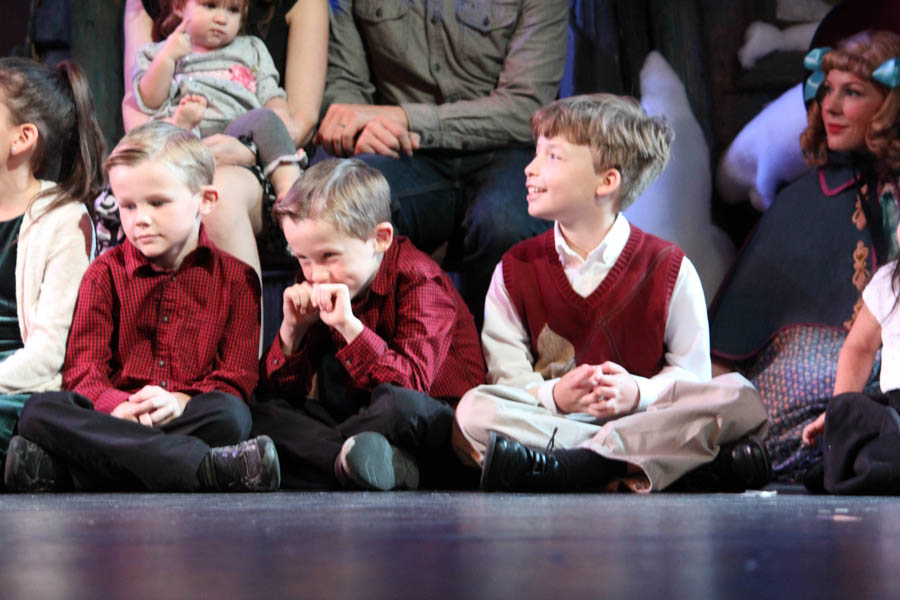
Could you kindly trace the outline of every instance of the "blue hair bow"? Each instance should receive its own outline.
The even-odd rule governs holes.
[[[825,78],[825,75],[821,68],[823,57],[833,48],[825,46],[813,49],[808,52],[804,58],[803,64],[805,68],[814,72],[806,80],[803,91],[804,101],[807,102],[813,99],[817,96],[819,89]]]
[[[891,88],[896,88],[900,83],[900,59],[896,57],[886,61],[872,72],[872,78],[877,81]]]

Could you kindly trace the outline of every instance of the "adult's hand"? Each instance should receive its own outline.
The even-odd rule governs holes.
[[[414,151],[419,149],[419,134],[412,132],[396,121],[383,115],[380,115],[368,122],[358,137],[354,149],[354,154],[374,153],[393,158],[399,158],[401,152],[407,156],[412,156]]]
[[[217,167],[228,165],[239,165],[244,166],[256,164],[256,157],[251,150],[235,137],[223,134],[215,134],[203,139],[203,143],[212,151],[215,157]]]
[[[316,140],[333,156],[351,156],[355,150],[357,138],[369,122],[380,116],[389,118],[400,124],[406,130],[409,126],[405,111],[400,106],[381,106],[362,104],[332,104],[327,111],[320,125]]]

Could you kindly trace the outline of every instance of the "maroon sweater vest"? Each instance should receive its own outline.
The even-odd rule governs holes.
[[[684,254],[676,245],[646,233],[632,225],[630,235],[620,256],[601,284],[585,299],[572,289],[554,246],[554,229],[518,244],[503,256],[502,263],[504,282],[520,318],[530,334],[532,351],[538,362],[548,362],[542,355],[537,341],[546,328],[570,343],[574,352],[570,368],[582,364],[599,364],[607,360],[618,363],[634,375],[649,377],[658,373],[664,364],[665,345],[664,338],[670,298]]]

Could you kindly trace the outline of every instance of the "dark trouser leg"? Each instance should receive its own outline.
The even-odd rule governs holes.
[[[34,395],[25,406],[19,424],[19,434],[36,443],[69,467],[77,489],[104,490],[194,491],[200,487],[196,472],[211,446],[231,445],[247,438],[250,428],[250,412],[240,398],[219,391],[194,396],[187,405],[183,415],[158,428],[151,428],[95,411],[89,399],[71,392],[48,392]]]
[[[825,489],[832,493],[853,494],[900,494],[900,407],[900,394],[893,392],[886,396],[879,395],[874,397],[853,393],[843,394],[832,399],[827,407],[823,447],[825,474]]]
[[[432,465],[454,465],[459,462],[452,454],[449,442],[450,427],[453,419],[453,409],[445,402],[431,398],[424,394],[382,383],[373,390],[371,403],[341,423],[330,422],[330,415],[323,412],[315,402],[295,403],[279,399],[251,403],[254,423],[253,430],[255,435],[265,434],[270,436],[276,444],[282,469],[282,488],[323,489],[339,487],[334,474],[334,463],[346,439],[359,433],[370,431],[381,433],[393,444],[407,451],[428,469]],[[441,480],[441,469],[435,467],[433,480]]]
[[[334,489],[339,487],[334,472],[334,463],[344,441],[343,437],[332,425],[321,420],[322,415],[313,416],[307,411],[306,401],[294,402],[280,398],[272,398],[264,400],[251,400],[250,405],[253,422],[252,434],[256,436],[266,434],[272,439],[278,452],[281,471],[281,488],[286,489]]]
[[[352,417],[340,424],[337,428],[345,438],[366,431],[373,431],[383,434],[392,444],[408,452],[418,463],[421,477],[420,488],[445,488],[476,487],[478,473],[464,466],[452,450],[450,439],[454,410],[447,402],[433,398],[423,393],[387,384],[380,384],[373,390],[371,404]]]

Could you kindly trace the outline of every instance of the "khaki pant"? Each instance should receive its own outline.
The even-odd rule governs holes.
[[[607,458],[624,461],[639,468],[639,478],[628,485],[638,491],[660,491],[693,469],[714,459],[721,445],[734,441],[748,434],[763,439],[768,429],[768,419],[759,394],[749,381],[737,373],[728,373],[705,383],[678,381],[669,386],[647,410],[600,423],[584,415],[565,415],[550,413],[526,390],[499,385],[484,385],[469,391],[461,400],[456,411],[458,434],[454,441],[458,453],[467,455],[482,464],[489,433],[493,431],[538,450],[544,450],[555,429],[554,443],[557,449],[588,448]]]

